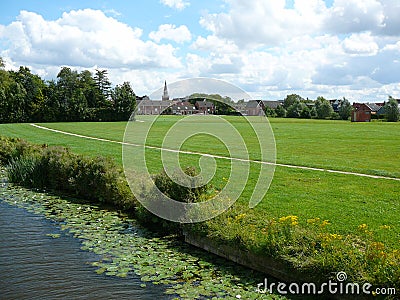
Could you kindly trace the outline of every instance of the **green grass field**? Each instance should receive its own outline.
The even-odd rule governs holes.
[[[319,167],[338,170],[353,171],[362,173],[400,177],[400,125],[396,123],[377,122],[367,123],[353,123],[341,121],[304,120],[294,119],[270,119],[271,125],[275,136],[277,147],[277,162],[281,163],[306,166]],[[91,147],[92,142],[84,141],[66,136],[62,138],[57,134],[36,129],[28,124],[1,124],[0,133],[4,135],[22,137],[34,142],[61,145],[69,145],[74,150],[84,153],[91,153],[112,154],[116,161],[121,162],[121,151],[108,150],[114,145],[102,145],[100,152],[96,151],[97,146]],[[45,126],[74,133],[118,141],[122,141],[125,128],[125,122],[109,123],[97,123],[58,123],[44,124]],[[158,136],[154,136],[149,142],[149,145],[160,146],[162,141],[162,134],[179,117],[165,116],[159,124],[163,124]],[[217,151],[208,143],[191,144],[191,150],[208,153]],[[227,119],[236,121],[232,117]],[[96,141],[92,145],[99,145]]]
[[[343,231],[351,230],[359,224],[368,223],[375,227],[386,224],[400,228],[400,181],[366,178],[349,175],[333,174],[315,171],[299,170],[277,167],[271,187],[265,199],[254,213],[259,211],[267,217],[276,215],[295,214],[305,218],[319,217],[330,220],[334,228]],[[277,146],[277,163],[325,168],[336,170],[353,171],[368,174],[400,177],[400,123],[352,123],[339,121],[302,120],[292,119],[270,119],[271,125],[274,132]],[[26,124],[1,124],[0,135],[19,137],[35,143],[68,146],[75,152],[90,155],[105,155],[113,158],[118,164],[122,164],[121,145],[117,144],[79,138],[36,128]],[[50,123],[41,125],[51,128],[78,134],[118,141],[122,141],[126,122],[115,123]],[[183,145],[183,149],[205,153],[227,155],[226,150],[222,144],[214,141],[209,136],[193,138]],[[148,140],[148,145],[161,146],[163,135],[179,117],[164,116],[157,125]],[[150,159],[149,168],[156,173],[161,167],[158,150],[149,150],[149,155],[154,155],[154,159]],[[214,179],[214,184],[223,185],[222,177],[229,176],[226,162],[219,162],[222,175]],[[244,136],[248,135],[248,128],[236,121],[234,117],[229,117],[230,121],[237,122],[238,129]],[[197,164],[197,160],[190,155],[182,155],[183,164]],[[399,242],[399,231],[393,233],[391,241],[395,244]],[[244,201],[252,190],[246,189],[240,200]],[[253,156],[250,150],[250,158],[258,159],[257,151]]]

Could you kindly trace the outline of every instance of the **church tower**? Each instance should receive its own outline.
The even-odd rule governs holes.
[[[164,89],[162,99],[162,101],[167,101],[169,100],[169,96],[167,86],[166,80],[165,82]]]

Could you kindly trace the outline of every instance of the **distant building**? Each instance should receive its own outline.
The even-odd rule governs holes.
[[[196,101],[195,106],[199,113],[208,114],[215,114],[215,108],[214,103],[209,101],[204,100],[202,101]]]
[[[351,117],[351,121],[354,122],[370,122],[372,118],[373,115],[377,115],[378,112],[381,108],[381,106],[376,104],[377,103],[353,103],[354,110],[353,111]]]
[[[174,103],[171,107],[171,110],[172,114],[181,115],[190,115],[198,113],[198,111],[196,107],[194,105],[187,101],[183,101],[185,102],[178,102]]]
[[[264,102],[261,100],[251,100],[246,103],[245,111],[246,115],[251,116],[260,116],[264,114],[265,108]]]
[[[137,114],[140,115],[158,115],[164,112],[171,106],[172,102],[170,101],[165,101],[145,100],[141,100],[141,101],[137,103]]]
[[[246,102],[237,102],[239,103],[234,103],[233,106],[236,111],[237,112],[241,114],[241,115],[245,115],[247,114],[246,107]]]
[[[331,99],[327,101],[331,104],[331,105],[334,111],[334,112],[338,113],[343,100],[337,99]]]
[[[167,84],[165,80],[164,88],[163,92],[162,101],[169,101],[169,96],[167,86]]]

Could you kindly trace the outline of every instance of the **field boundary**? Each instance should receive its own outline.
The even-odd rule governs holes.
[[[177,150],[153,146],[144,145],[145,148],[150,149],[162,150],[170,152],[206,156],[221,159],[229,160],[233,160],[268,165],[272,165],[280,167],[305,170],[312,171],[334,173],[336,174],[347,175],[377,179],[384,179],[389,180],[400,181],[400,178],[376,175],[354,172],[311,167],[278,163],[269,162],[247,159],[235,158],[192,151]],[[100,138],[93,137],[59,130],[31,123],[30,125],[36,128],[53,132],[66,135],[87,139],[105,142],[131,146],[136,147],[143,147],[143,145],[124,142]]]

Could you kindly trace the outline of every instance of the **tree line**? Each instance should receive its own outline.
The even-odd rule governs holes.
[[[335,112],[330,102],[320,95],[315,101],[303,98],[296,94],[287,95],[283,102],[283,104],[274,109],[266,107],[265,112],[268,117],[280,117],[312,119],[323,119],[348,120],[350,117],[353,110],[353,107],[347,99],[343,97]],[[399,120],[400,113],[397,101],[392,97],[390,95],[388,101],[384,104],[385,112],[385,117],[387,121],[395,122]]]
[[[113,87],[109,79],[107,70],[96,70],[94,74],[87,70],[78,72],[67,67],[62,67],[55,80],[46,81],[36,74],[32,74],[29,68],[21,66],[18,71],[5,71],[3,61],[0,56],[0,123],[37,122],[80,121],[113,121],[128,120],[136,105],[136,96],[129,82]]]
[[[315,101],[303,98],[299,95],[295,94],[290,94],[292,95],[287,95],[283,102],[283,104],[278,106],[275,110],[266,107],[266,112],[267,116],[285,117],[292,118],[300,118],[309,119],[313,118],[322,119],[340,119],[347,120],[350,116],[353,108],[349,101],[345,97],[341,102],[337,112],[335,112],[330,102],[320,95]]]

